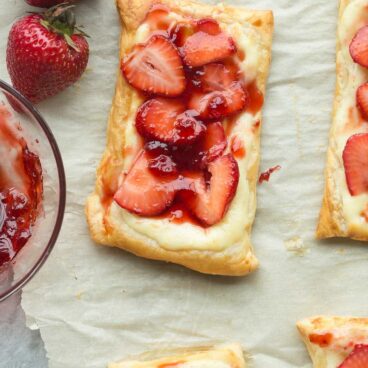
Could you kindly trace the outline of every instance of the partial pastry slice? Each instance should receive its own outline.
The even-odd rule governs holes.
[[[171,353],[169,356],[162,357],[152,357],[152,355],[157,355],[159,354],[147,353],[147,357],[143,356],[142,359],[134,360],[125,360],[120,362],[108,364],[108,368],[245,368],[247,367],[242,350],[239,344],[224,344],[210,347],[196,348],[181,349]]]
[[[337,36],[337,61],[336,70],[337,78],[332,127],[330,131],[329,145],[327,155],[327,165],[325,171],[325,185],[324,196],[316,234],[318,238],[343,237],[366,241],[368,241],[368,114],[368,0],[340,0]]]
[[[297,327],[307,348],[313,362],[314,368],[363,368],[368,367],[368,318],[344,317],[339,317],[317,316],[297,322]]]
[[[107,131],[107,146],[98,170],[95,190],[87,200],[86,213],[91,235],[97,243],[121,248],[142,257],[176,263],[204,273],[235,276],[246,275],[259,266],[251,245],[251,231],[256,209],[256,187],[260,154],[260,131],[262,120],[262,110],[271,55],[273,16],[271,11],[257,11],[223,4],[209,5],[190,0],[116,0],[122,26],[120,59],[121,63]],[[233,152],[230,142],[236,137],[244,148],[241,154]]]

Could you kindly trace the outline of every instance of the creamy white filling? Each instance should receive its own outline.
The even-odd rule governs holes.
[[[368,132],[368,123],[361,124],[359,113],[356,106],[356,92],[359,86],[368,80],[368,74],[367,70],[354,63],[350,55],[349,46],[352,39],[358,30],[363,26],[368,24],[368,0],[354,0],[345,8],[339,27],[338,36],[341,49],[337,55],[340,65],[346,65],[346,70],[340,71],[338,78],[339,81],[344,81],[341,98],[337,105],[334,123],[333,132],[335,139],[330,143],[333,147],[336,154],[336,165],[334,172],[334,180],[339,191],[339,198],[342,203],[343,214],[347,230],[353,226],[357,226],[361,229],[368,232],[368,223],[361,214],[365,209],[368,204],[368,194],[363,194],[356,196],[351,196],[346,183],[345,172],[342,159],[342,154],[346,144],[347,139],[352,135],[357,133]]]
[[[326,368],[336,368],[343,362],[347,355],[340,352],[332,351],[327,351],[326,354]]]
[[[204,228],[188,223],[175,224],[167,219],[146,218],[137,216],[119,207],[116,203],[112,204],[109,217],[114,224],[124,221],[132,229],[168,250],[203,250],[220,251],[230,246],[249,243],[244,237],[245,229],[250,226],[253,220],[256,205],[254,196],[250,196],[250,191],[247,173],[250,167],[255,164],[258,154],[253,127],[260,118],[260,112],[254,115],[247,113],[240,114],[228,139],[230,144],[232,135],[237,135],[243,142],[246,153],[244,158],[237,159],[240,173],[239,183],[236,194],[226,214],[220,223],[208,228]],[[241,67],[248,81],[256,79],[260,57],[262,57],[260,46],[259,34],[251,25],[247,26],[237,23],[227,24],[219,22],[222,29],[232,36],[241,50],[245,53],[245,58],[241,63]],[[125,147],[136,147],[139,141],[134,125],[135,113],[142,101],[136,93],[133,98],[125,135]],[[147,24],[142,24],[138,29],[135,36],[135,43],[144,42],[150,35]],[[134,158],[134,154],[126,154],[125,159],[125,171],[130,167]],[[169,13],[174,21],[185,21],[185,18],[175,13]]]

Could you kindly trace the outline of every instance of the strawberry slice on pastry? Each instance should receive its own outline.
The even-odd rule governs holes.
[[[171,185],[171,179],[169,178],[155,176],[149,169],[149,158],[143,149],[138,156],[134,164],[124,179],[122,184],[114,196],[116,203],[123,208],[139,215],[152,216],[162,213],[174,200],[175,192]]]
[[[358,31],[351,42],[350,47],[350,52],[351,56],[355,63],[359,64],[363,67],[368,68],[368,26],[364,26],[359,30]]]
[[[136,126],[137,130],[142,136],[151,140],[157,140],[166,143],[176,145],[191,144],[204,135],[206,128],[204,124],[195,118],[196,112],[185,110],[185,104],[178,100],[172,99],[155,98],[147,101],[139,108],[136,118]]]
[[[237,49],[234,40],[224,32],[222,32],[217,22],[211,19],[207,19],[201,20],[197,23],[197,32],[187,38],[181,50],[185,64],[190,67],[198,67],[213,62],[222,60],[236,53]]]
[[[360,194],[368,192],[368,133],[364,133],[360,134],[356,134],[350,137],[347,142],[343,154],[343,160],[345,171],[346,180],[349,191],[352,196],[356,196]]]
[[[227,211],[228,207],[235,195],[239,179],[239,169],[236,161],[231,154],[227,154],[216,159],[208,165],[208,173],[209,178],[202,176],[200,180],[195,181],[195,188],[196,194],[188,192],[183,193],[188,206],[194,215],[206,226],[211,226],[221,221],[225,212]]]
[[[189,108],[198,112],[200,117],[204,119],[220,119],[236,113],[246,108],[249,103],[249,96],[239,79],[238,72],[231,67],[220,63],[213,63],[205,66],[198,72],[199,77],[197,82],[200,88],[200,92],[195,90],[189,102]]]
[[[357,104],[363,118],[367,120],[368,120],[368,83],[365,83],[358,88],[356,96]]]
[[[138,44],[133,48],[132,52],[123,59],[121,67],[123,73],[126,79],[133,87],[150,94],[155,94],[172,97],[180,95],[184,91],[186,84],[185,76],[182,62],[177,49],[168,38],[161,35],[152,35],[145,44]]]
[[[368,366],[368,345],[356,345],[353,350],[349,355],[343,362],[343,363],[338,366],[338,368],[367,368]]]

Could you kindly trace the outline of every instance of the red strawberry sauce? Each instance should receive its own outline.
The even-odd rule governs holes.
[[[0,105],[0,151],[1,155],[0,170],[0,266],[7,262],[11,261],[27,242],[32,234],[32,227],[37,217],[39,210],[43,189],[42,170],[39,158],[36,154],[30,151],[25,140],[20,134],[21,128],[19,124],[15,130],[10,112],[4,106]]]
[[[321,347],[328,347],[330,344],[333,338],[333,335],[330,333],[326,333],[324,334],[310,334],[309,337],[311,343],[318,345]]]
[[[270,168],[261,174],[259,178],[259,184],[261,184],[265,181],[269,181],[272,174],[276,171],[280,170],[282,166],[278,165],[277,166]]]
[[[206,125],[216,122],[224,123],[226,118],[224,136],[226,141],[239,114],[245,111],[254,115],[258,113],[262,107],[264,100],[262,92],[258,89],[255,81],[246,84],[243,74],[238,64],[246,58],[245,52],[237,49],[234,41],[235,52],[219,59],[213,60],[209,64],[193,67],[185,61],[185,43],[187,39],[197,32],[203,32],[215,36],[223,32],[216,21],[209,18],[198,20],[188,18],[188,22],[179,22],[175,25],[167,16],[170,10],[166,6],[155,5],[148,14],[145,21],[150,27],[151,34],[157,34],[169,40],[178,51],[183,63],[186,81],[186,87],[184,93],[173,97],[189,111],[195,112],[194,116]],[[209,156],[211,151],[215,158],[223,154],[226,147],[235,158],[242,159],[246,154],[246,150],[241,139],[235,136],[231,141],[221,145],[217,141],[221,135],[217,129],[210,138],[203,135],[192,143],[180,144],[176,145],[167,138],[161,139],[153,137],[156,131],[147,133],[147,129],[152,129],[152,124],[141,120],[150,118],[145,110],[137,115],[136,126],[140,127],[139,132],[144,140],[144,148],[148,154],[152,156],[149,168],[154,170],[154,174],[167,180],[170,174],[174,185],[181,176],[192,175],[208,175],[206,168],[210,161]],[[177,223],[190,222],[197,225],[202,225],[185,204],[186,199],[179,194],[167,209],[155,218],[167,218],[171,221]],[[200,102],[201,97],[213,93],[209,105],[212,110],[206,110]],[[107,199],[114,194],[106,187],[104,202],[108,207],[112,201]],[[149,95],[138,91],[145,101],[161,96]],[[206,151],[209,143],[218,145],[210,151]],[[161,162],[165,165],[162,171],[156,167]],[[186,119],[187,129],[193,129]],[[163,109],[158,116],[163,116],[165,110]],[[171,159],[163,159],[166,154]],[[208,55],[199,55],[205,59]]]

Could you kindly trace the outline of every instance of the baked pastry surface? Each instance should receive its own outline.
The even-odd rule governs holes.
[[[193,368],[246,368],[246,364],[241,347],[237,344],[226,344],[205,348],[199,348],[183,349],[169,356],[151,359],[153,358],[148,357],[141,360],[131,360],[108,364],[108,368],[161,368],[168,367]]]
[[[337,368],[352,351],[355,345],[368,343],[368,318],[318,316],[299,321],[297,327],[307,348],[313,362],[314,368]]]
[[[133,161],[139,141],[134,125],[135,114],[142,100],[134,89],[127,83],[119,70],[117,78],[116,91],[109,118],[107,136],[107,146],[98,170],[95,190],[87,200],[86,213],[91,235],[97,243],[121,248],[142,257],[176,263],[204,273],[224,275],[244,275],[251,272],[257,268],[258,262],[253,253],[250,236],[256,208],[256,185],[258,177],[261,110],[253,115],[246,112],[239,116],[232,131],[243,141],[246,152],[245,158],[238,161],[240,176],[237,192],[226,215],[221,222],[208,228],[204,228],[188,223],[177,224],[161,218],[143,218],[126,211],[109,199],[117,190],[122,172],[126,171]],[[242,65],[246,78],[255,82],[259,90],[264,94],[270,61],[273,26],[273,16],[271,11],[254,11],[243,8],[221,5],[212,6],[189,0],[176,1],[164,0],[159,2],[168,6],[174,19],[190,16],[194,18],[211,17],[218,21],[221,27],[234,38],[239,47],[247,54]],[[147,28],[142,22],[154,2],[150,0],[116,0],[122,26],[120,58],[126,55],[136,43],[143,42],[147,39]]]
[[[348,138],[354,134],[368,132],[368,125],[364,124],[356,104],[356,92],[359,86],[368,80],[368,71],[354,62],[349,53],[349,46],[356,32],[363,26],[368,24],[368,0],[341,0],[339,8],[337,39],[336,72],[337,76],[333,115],[333,121],[329,137],[329,145],[327,155],[327,165],[325,171],[325,183],[324,196],[316,234],[318,239],[334,237],[347,237],[358,240],[368,241],[368,222],[365,215],[368,208],[368,194],[361,194],[357,196],[350,195],[346,181],[342,154]]]

